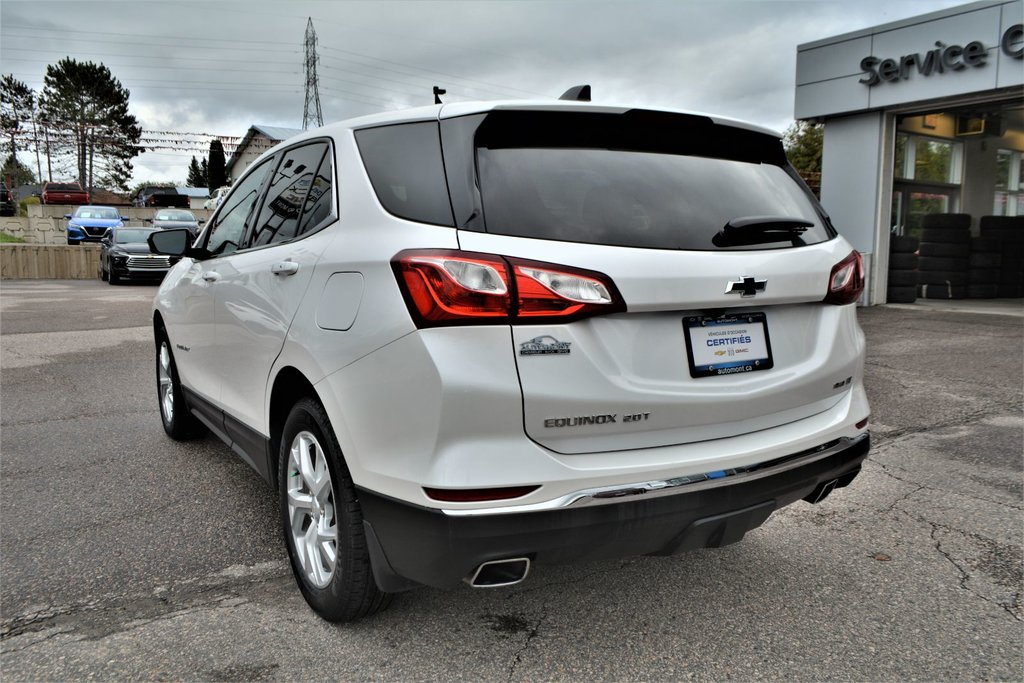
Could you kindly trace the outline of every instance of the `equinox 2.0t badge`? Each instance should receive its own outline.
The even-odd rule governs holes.
[[[537,355],[569,354],[571,342],[562,342],[549,335],[542,335],[534,338],[528,341],[521,343],[520,356]]]
[[[766,279],[758,280],[750,276],[745,276],[740,279],[728,283],[725,293],[740,293],[742,298],[753,297],[759,292],[763,292],[766,288]]]

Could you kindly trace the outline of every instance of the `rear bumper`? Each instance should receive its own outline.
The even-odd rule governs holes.
[[[609,504],[576,506],[533,512],[458,516],[397,501],[363,489],[359,493],[375,578],[382,591],[397,591],[420,584],[443,588],[454,587],[484,562],[526,556],[536,563],[549,564],[651,554],[665,555],[702,547],[718,547],[739,541],[746,532],[761,525],[774,510],[820,492],[820,486],[837,480],[836,487],[849,485],[869,452],[870,439],[866,433],[831,446],[822,457],[800,454],[766,463],[761,472],[742,473],[713,487],[681,487],[665,496],[638,494]]]

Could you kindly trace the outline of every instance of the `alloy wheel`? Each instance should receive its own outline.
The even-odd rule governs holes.
[[[158,361],[158,388],[161,410],[165,422],[169,424],[173,421],[174,413],[174,389],[171,374],[171,357],[167,341],[161,342]]]
[[[306,579],[316,588],[324,588],[331,583],[337,565],[338,537],[332,481],[326,459],[327,455],[314,434],[308,431],[302,431],[295,435],[291,445],[287,470],[287,500],[290,532],[296,556]]]

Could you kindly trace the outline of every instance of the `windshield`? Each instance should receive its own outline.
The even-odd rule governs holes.
[[[717,124],[703,117],[634,111],[623,115],[585,114],[491,114],[476,133],[476,159],[486,232],[543,239],[644,248],[702,250],[776,248],[814,244],[833,237],[812,197],[787,166],[779,140],[761,133]],[[737,246],[712,240],[725,226],[736,219],[768,216],[798,219],[811,226],[801,233],[778,233]]]
[[[118,220],[120,217],[117,211],[113,208],[101,207],[79,207],[75,212],[75,218],[102,220]]]
[[[153,234],[154,230],[142,229],[126,229],[122,228],[114,231],[114,241],[119,244],[145,243],[149,235]]]
[[[155,214],[154,220],[161,221],[184,221],[193,222],[196,220],[193,214],[187,211],[160,211]]]

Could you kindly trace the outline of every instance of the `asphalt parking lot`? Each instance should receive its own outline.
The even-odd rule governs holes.
[[[425,589],[399,595],[388,611],[356,625],[337,626],[321,621],[305,605],[290,575],[271,491],[230,450],[212,437],[182,445],[162,434],[155,397],[149,306],[156,287],[93,282],[3,281],[0,288],[0,666],[4,681],[101,679],[588,680],[1021,680],[1024,676],[1024,616],[1022,576],[1024,317],[955,312],[919,307],[880,307],[862,310],[860,319],[869,339],[867,385],[872,404],[873,451],[859,479],[815,507],[800,502],[777,513],[737,545],[667,557],[646,557],[573,566],[537,566],[527,582],[505,590],[445,592]]]

